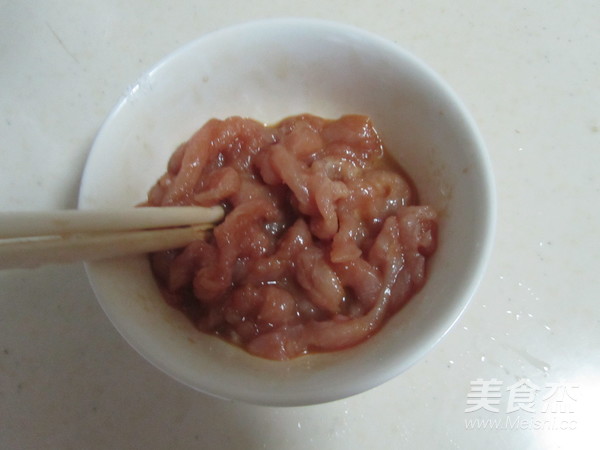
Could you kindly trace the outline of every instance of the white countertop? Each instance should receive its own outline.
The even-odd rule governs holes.
[[[298,408],[269,408],[222,401],[191,390],[156,370],[125,343],[99,308],[81,264],[0,272],[0,449],[207,448],[272,449],[422,448],[565,449],[595,448],[600,439],[597,406],[600,402],[600,207],[600,3],[582,0],[567,2],[500,2],[316,1],[290,2],[276,1],[90,1],[0,1],[0,206],[1,210],[75,208],[80,178],[93,138],[110,110],[138,76],[169,52],[209,31],[262,17],[303,16],[337,20],[381,34],[416,54],[443,76],[464,100],[478,123],[489,148],[497,181],[498,215],[496,244],[486,275],[468,310],[434,351],[401,376],[364,394],[329,404]]]

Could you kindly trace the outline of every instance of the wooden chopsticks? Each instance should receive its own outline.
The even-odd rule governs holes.
[[[202,207],[145,207],[141,208],[97,210],[73,210],[45,212],[0,212],[0,269],[17,268],[29,268],[51,263],[64,263],[78,261],[86,261],[158,251],[181,247],[195,240],[204,238],[206,231],[223,218],[224,212],[221,207],[206,208]]]

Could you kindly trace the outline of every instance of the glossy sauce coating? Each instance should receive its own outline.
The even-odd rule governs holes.
[[[286,360],[311,352],[334,351],[356,345],[375,333],[426,281],[425,263],[436,247],[436,215],[432,207],[416,205],[416,194],[408,179],[385,158],[382,142],[368,117],[355,115],[329,120],[306,114],[288,118],[273,126],[266,126],[254,120],[236,117],[208,122],[174,152],[168,164],[168,170],[148,193],[148,204],[152,206],[194,205],[209,206],[222,204],[228,213],[207,241],[199,240],[182,249],[151,254],[152,268],[168,303],[184,312],[201,331],[217,335],[257,356],[277,360]]]

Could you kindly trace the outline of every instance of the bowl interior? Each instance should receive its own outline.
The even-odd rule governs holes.
[[[206,36],[178,50],[141,78],[108,118],[97,137],[87,163],[80,191],[80,208],[127,207],[143,201],[148,190],[166,168],[167,159],[176,147],[209,119],[240,115],[271,123],[291,115],[306,112],[333,118],[349,113],[370,114],[389,151],[410,174],[418,188],[422,202],[434,205],[440,213],[439,248],[430,263],[428,284],[378,334],[365,343],[347,351],[304,357],[288,362],[272,362],[252,357],[232,346],[196,331],[181,314],[165,305],[154,282],[146,258],[142,257],[87,263],[88,274],[99,301],[111,321],[132,346],[156,366],[182,382],[211,395],[270,405],[301,405],[334,400],[372,388],[408,368],[439,340],[463,311],[481,275],[490,246],[493,214],[490,170],[479,135],[464,108],[442,81],[419,61],[387,41],[353,28],[319,21],[290,19],[264,21],[226,29]]]

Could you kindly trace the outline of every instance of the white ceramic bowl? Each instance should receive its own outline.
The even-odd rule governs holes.
[[[414,57],[392,43],[371,34],[347,26],[314,20],[284,19],[255,22],[211,33],[173,53],[142,77],[111,114],[96,137],[84,174],[79,199],[80,208],[132,206],[144,200],[148,190],[165,169],[168,158],[176,146],[212,117],[248,116],[270,124],[293,114],[307,112],[331,118],[350,113],[370,114],[389,150],[415,180],[422,202],[433,205],[440,213],[439,248],[430,261],[428,283],[376,336],[355,348],[335,353],[313,355],[286,362],[273,362],[250,356],[237,348],[195,330],[184,316],[164,304],[144,256],[86,264],[88,273],[99,302],[116,328],[139,353],[172,377],[200,391],[220,397],[268,405],[303,405],[335,400],[370,389],[405,371],[437,343],[465,309],[480,279],[491,247],[494,216],[493,180],[484,145],[474,123],[457,97],[438,76]]]

